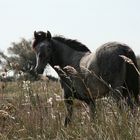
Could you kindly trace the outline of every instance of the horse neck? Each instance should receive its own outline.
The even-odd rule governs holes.
[[[57,65],[58,65],[63,68],[64,67],[68,65],[75,67],[75,68],[79,67],[79,63],[82,57],[84,56],[86,52],[83,52],[77,51],[62,43],[58,41],[54,40],[53,42],[53,46],[54,50],[52,60],[53,64],[52,62],[52,66]]]

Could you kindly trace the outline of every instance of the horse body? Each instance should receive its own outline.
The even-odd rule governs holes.
[[[126,45],[115,42],[106,43],[99,48],[93,53],[84,45],[77,41],[63,38],[64,37],[51,37],[50,31],[46,33],[44,32],[34,32],[35,40],[33,46],[37,56],[37,62],[36,69],[38,73],[42,73],[47,63],[49,63],[53,68],[55,65],[59,65],[61,69],[66,69],[66,73],[69,77],[69,79],[62,74],[57,70],[56,70],[61,79],[61,84],[64,90],[64,94],[65,102],[67,109],[68,113],[65,120],[65,125],[67,125],[71,120],[72,113],[73,107],[72,108],[73,102],[73,97],[86,102],[92,110],[95,108],[95,100],[102,97],[107,96],[112,88],[114,92],[112,94],[114,98],[118,100],[120,99],[120,95],[126,98],[127,97],[132,104],[131,98],[129,94],[134,97],[136,101],[138,101],[139,83],[139,78],[138,74],[132,65],[125,62],[119,55],[123,55],[131,59],[134,63],[137,68],[137,64],[135,55],[131,48]],[[69,74],[70,69],[72,72],[76,70],[75,74]],[[66,66],[72,66],[66,68]]]

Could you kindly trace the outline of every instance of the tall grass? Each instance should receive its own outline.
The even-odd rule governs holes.
[[[66,112],[63,97],[62,91],[59,82],[45,81],[32,82],[28,81],[20,82],[7,83],[5,90],[1,90],[0,97],[0,139],[5,140],[9,139],[14,140],[20,139],[21,140],[25,139],[28,140],[90,140],[140,140],[140,113],[138,107],[136,110],[134,115],[131,114],[129,107],[125,106],[123,111],[120,111],[116,105],[111,98],[102,99],[97,101],[97,112],[95,120],[92,122],[89,116],[89,111],[87,105],[82,102],[76,100],[74,106],[74,110],[73,121],[68,127],[64,127],[64,119]],[[3,93],[3,99],[1,96]]]

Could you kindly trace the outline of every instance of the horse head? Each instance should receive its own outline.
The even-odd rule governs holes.
[[[47,33],[41,31],[37,32],[35,30],[34,35],[34,41],[32,45],[34,52],[35,50],[37,62],[36,65],[35,70],[38,74],[42,74],[46,65],[49,61],[52,53],[51,45],[51,41],[52,37],[50,32],[48,30]]]

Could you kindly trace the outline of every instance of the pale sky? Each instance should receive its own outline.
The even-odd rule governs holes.
[[[98,47],[103,44],[110,41],[117,41],[128,44],[134,51],[137,55],[140,54],[140,0],[68,0],[21,0],[0,0],[0,50],[5,50],[11,46],[11,42],[19,42],[22,37],[28,39],[32,39],[34,30],[38,31],[39,30],[45,31],[49,30],[53,35],[63,35],[66,37],[79,40],[80,41],[93,51]]]

